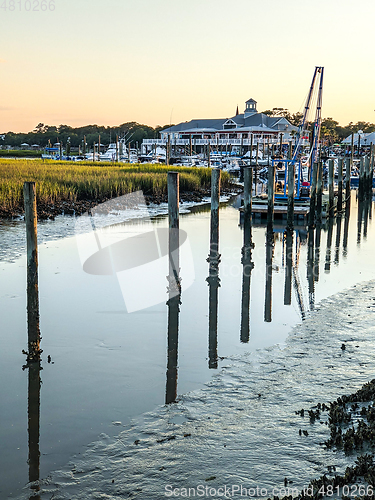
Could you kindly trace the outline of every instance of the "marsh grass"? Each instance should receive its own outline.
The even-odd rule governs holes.
[[[37,201],[51,204],[61,201],[98,200],[120,196],[132,192],[140,190],[147,195],[165,195],[167,191],[167,173],[171,170],[180,172],[180,192],[202,191],[210,188],[211,172],[209,168],[169,167],[165,165],[137,164],[116,164],[85,162],[74,163],[46,160],[0,159],[0,208],[5,210],[16,209],[23,205],[23,185],[25,181],[36,181]],[[222,186],[226,189],[230,184],[229,173],[222,172]]]

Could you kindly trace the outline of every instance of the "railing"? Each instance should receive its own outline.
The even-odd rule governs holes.
[[[270,144],[278,144],[280,140],[276,138],[267,140],[254,138],[252,142],[250,139],[243,139],[245,140],[237,139],[192,139],[191,144],[194,146],[201,146],[209,144],[215,146],[219,145],[246,146],[255,145],[259,144],[261,145],[269,143]],[[141,145],[148,146],[156,145],[162,146],[166,146],[168,143],[168,141],[163,139],[144,139]],[[170,143],[171,146],[177,145],[178,146],[186,146],[190,144],[190,139],[178,139],[176,140],[171,140]]]

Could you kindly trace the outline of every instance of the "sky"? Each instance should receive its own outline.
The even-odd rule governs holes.
[[[50,125],[67,124],[75,127],[91,124],[112,126],[131,121],[153,126],[188,121],[195,118],[225,118],[235,115],[237,104],[242,113],[247,99],[256,99],[258,111],[281,107],[293,113],[303,110],[315,67],[324,66],[324,80],[322,116],[335,118],[341,125],[359,121],[375,122],[375,66],[373,57],[375,10],[375,0],[58,0],[0,0],[0,133],[30,131],[40,122]]]

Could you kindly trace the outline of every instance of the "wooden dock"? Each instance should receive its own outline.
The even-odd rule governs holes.
[[[267,213],[268,209],[267,200],[257,197],[253,197],[252,202],[252,212],[253,216],[262,218],[267,217]],[[294,217],[299,220],[305,220],[309,213],[310,209],[309,202],[303,201],[299,203],[296,199],[294,207]],[[276,197],[274,205],[274,219],[287,217],[287,204],[284,200],[280,202]],[[243,211],[243,207],[239,209],[242,216]]]

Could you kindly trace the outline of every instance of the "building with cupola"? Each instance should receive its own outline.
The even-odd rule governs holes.
[[[205,146],[209,144],[216,147],[221,146],[229,147],[242,153],[247,151],[251,145],[270,143],[275,144],[279,142],[288,143],[293,137],[297,130],[285,117],[274,117],[257,111],[257,102],[252,98],[245,102],[245,108],[242,114],[238,114],[238,107],[235,115],[229,118],[213,119],[195,119],[166,128],[160,132],[160,139],[147,139],[143,141],[143,146],[148,150],[157,145],[163,146],[169,144],[177,146],[184,146],[188,145],[198,152]]]

